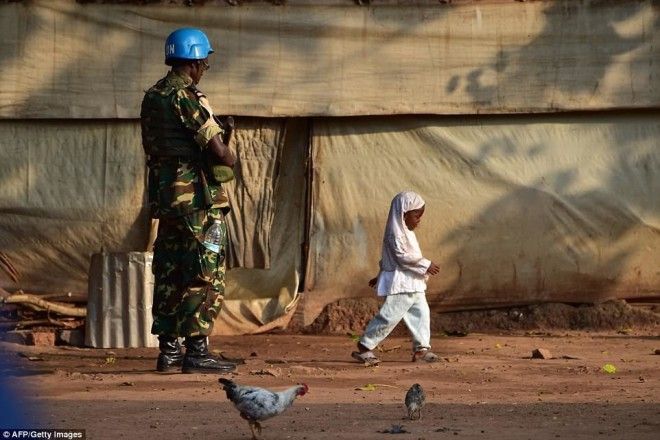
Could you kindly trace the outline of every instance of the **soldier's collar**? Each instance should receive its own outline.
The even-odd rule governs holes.
[[[184,73],[180,73],[170,70],[166,77],[166,82],[170,85],[176,88],[184,88],[189,86],[193,84],[192,78],[188,75]]]

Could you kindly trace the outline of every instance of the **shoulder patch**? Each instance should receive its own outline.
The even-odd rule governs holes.
[[[187,87],[186,88],[186,89],[195,95],[198,99],[205,98],[206,96],[198,89],[197,89],[195,85],[191,85]]]

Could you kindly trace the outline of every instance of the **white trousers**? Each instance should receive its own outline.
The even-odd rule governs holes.
[[[376,348],[391,332],[399,322],[403,319],[412,337],[413,342],[412,346],[413,352],[423,349],[430,349],[430,311],[424,292],[389,294],[378,313],[368,324],[360,340],[361,344],[369,350]]]

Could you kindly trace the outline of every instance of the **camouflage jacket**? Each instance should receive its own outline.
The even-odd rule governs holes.
[[[210,139],[216,135],[222,135],[222,129],[213,119],[210,107],[201,105],[200,100],[206,100],[204,95],[196,89],[190,77],[171,72],[147,91],[142,102],[141,121],[143,146],[148,158],[149,175],[148,180],[148,198],[152,216],[156,218],[181,216],[197,211],[212,208],[228,208],[228,200],[225,190],[219,185],[210,182],[206,174],[205,149]]]

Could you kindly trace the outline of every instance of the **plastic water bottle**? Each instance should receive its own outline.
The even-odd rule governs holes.
[[[204,236],[203,244],[206,248],[215,253],[219,253],[222,242],[223,237],[221,224],[221,220],[214,220],[213,224],[209,228],[206,232]]]

